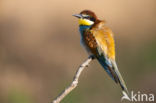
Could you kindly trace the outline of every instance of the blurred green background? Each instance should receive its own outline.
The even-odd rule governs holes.
[[[129,90],[139,91],[142,93],[156,93],[156,0],[76,0],[4,0],[0,0],[0,103],[48,103],[54,99],[62,90],[70,84],[75,73],[78,67],[88,56],[84,50],[80,45],[80,37],[78,29],[78,23],[76,18],[71,16],[85,9],[89,9],[95,12],[99,18],[107,21],[107,25],[113,30],[116,42],[116,56],[119,69],[125,80]],[[119,103],[122,96],[120,87],[115,84],[109,77],[95,59],[90,65],[82,74],[77,88],[66,97],[61,103]],[[128,103],[127,101],[123,101]]]

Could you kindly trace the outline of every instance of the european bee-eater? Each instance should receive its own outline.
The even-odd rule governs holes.
[[[98,61],[102,66],[104,69],[115,82],[120,84],[121,87],[123,91],[125,91],[128,95],[128,91],[124,81],[120,73],[116,64],[115,57],[115,45],[113,35],[113,31],[112,33],[111,29],[106,26],[104,21],[98,19],[94,12],[93,12],[89,10],[84,10],[78,14],[72,15],[79,19],[79,29],[81,36],[81,45],[82,43],[85,49],[86,49],[89,54],[89,55],[93,55]]]

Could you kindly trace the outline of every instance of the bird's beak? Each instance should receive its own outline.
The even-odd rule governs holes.
[[[75,15],[71,15],[78,18],[82,18],[82,15],[80,14],[73,14]]]

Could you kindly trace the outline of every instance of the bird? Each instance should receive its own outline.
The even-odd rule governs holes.
[[[101,65],[107,73],[115,82],[115,83],[120,85],[123,95],[125,92],[128,96],[129,93],[125,83],[118,69],[115,58],[115,46],[114,35],[112,31],[109,27],[106,26],[106,22],[103,20],[98,19],[96,15],[93,11],[89,10],[84,10],[77,14],[72,15],[77,18],[78,18],[79,28],[79,29],[81,36],[81,43],[89,55],[91,55],[95,58],[97,59],[97,60]]]

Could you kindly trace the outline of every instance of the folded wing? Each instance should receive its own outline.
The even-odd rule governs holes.
[[[115,61],[115,47],[114,43],[113,34],[111,30],[107,27],[103,26],[100,26],[100,28],[96,27],[95,29],[93,28],[91,32],[95,38],[97,44],[97,48],[96,57],[99,62],[105,70],[113,80],[117,83],[119,83],[122,89],[122,90],[126,91],[127,94],[128,92],[128,91],[124,81],[119,71]]]

